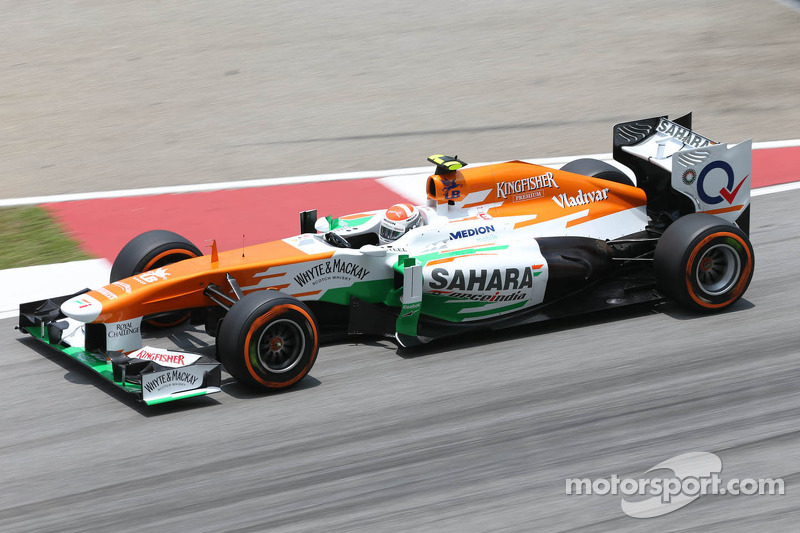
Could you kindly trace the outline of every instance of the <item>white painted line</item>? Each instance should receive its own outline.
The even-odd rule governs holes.
[[[356,180],[360,179],[384,177],[409,172],[421,172],[431,166],[408,169],[327,174],[237,181],[202,184],[184,185],[96,192],[33,197],[4,199],[0,200],[0,207],[5,207],[86,200],[186,193],[286,185],[330,181]]]
[[[763,187],[758,188],[751,190],[751,197],[765,195],[793,190],[800,189],[800,181],[793,182]],[[799,169],[797,179],[800,179],[800,171]]]
[[[425,173],[421,173],[390,177],[382,178],[378,180],[379,183],[396,194],[405,198],[410,203],[414,205],[425,205],[427,200],[426,185],[427,180],[430,175],[430,170]]]
[[[800,146],[800,139],[795,139],[793,140],[765,141],[753,143],[753,149],[769,149],[780,148],[793,147]]]
[[[278,178],[271,178],[225,182],[132,189],[21,198],[0,199],[0,207],[6,207],[86,200],[185,193],[287,185],[328,181],[339,181],[391,177],[430,172],[430,165],[423,167],[416,167],[401,169],[378,171],[365,171],[345,173],[312,175]],[[607,161],[616,165],[611,153],[559,157],[542,159],[525,159],[524,161],[544,166],[558,166],[578,158],[593,158]],[[753,149],[765,149],[800,146],[800,139],[754,143]],[[497,163],[498,162],[483,162],[481,163],[470,163],[471,167]]]
[[[106,259],[88,260],[0,270],[0,285],[3,289],[0,295],[0,319],[18,317],[20,303],[41,300],[47,298],[70,294],[85,288],[93,288],[102,286],[108,283],[111,266]]]
[[[326,174],[246,180],[203,184],[183,185],[93,192],[19,198],[0,199],[0,207],[6,207],[87,200],[188,193],[288,185],[333,181],[344,181],[393,177],[422,173],[427,176],[431,174],[431,165],[423,167],[417,167],[379,171],[363,171],[346,173]],[[576,157],[560,157],[551,159],[533,160],[525,160],[539,165],[548,166],[566,162]],[[579,157],[611,158],[611,154],[596,154]],[[489,165],[490,161],[480,163],[470,163],[470,167]]]

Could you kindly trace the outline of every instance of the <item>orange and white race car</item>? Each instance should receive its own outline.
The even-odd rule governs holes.
[[[249,247],[203,256],[196,246],[177,234],[162,230],[147,232],[127,243],[114,262],[109,285],[77,294],[20,305],[19,328],[86,365],[149,404],[219,391],[219,363],[209,357],[142,346],[141,327],[170,327],[191,318],[216,338],[217,359],[234,378],[249,386],[271,389],[290,386],[304,377],[315,363],[322,335],[363,334],[390,336],[405,347],[479,328],[495,329],[666,298],[698,311],[720,311],[742,297],[753,274],[754,254],[749,240],[751,141],[728,147],[691,131],[691,115],[671,121],[664,116],[620,124],[614,127],[614,164],[583,158],[556,169],[518,161],[469,168],[457,158],[438,155],[429,158],[437,167],[426,183],[426,205],[398,204],[389,208],[318,220],[315,211],[301,212],[301,235]]]

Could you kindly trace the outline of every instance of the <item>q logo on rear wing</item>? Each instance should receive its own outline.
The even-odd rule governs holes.
[[[691,199],[697,212],[703,212],[714,214],[734,223],[740,212],[750,204],[752,153],[752,141],[746,141],[730,147],[726,144],[717,144],[695,149],[682,151],[674,155],[671,176],[671,187]]]

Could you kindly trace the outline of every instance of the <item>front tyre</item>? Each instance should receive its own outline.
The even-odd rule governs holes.
[[[222,321],[217,338],[217,352],[220,360],[228,372],[239,382],[249,387],[263,389],[276,389],[288,387],[296,383],[308,373],[315,362],[319,347],[317,322],[306,305],[294,298],[278,291],[266,290],[248,294],[234,304]]]
[[[182,260],[202,256],[202,252],[190,241],[177,233],[165,230],[152,230],[139,235],[127,243],[122,249],[114,261],[110,272],[110,282],[115,282],[145,272],[157,269]],[[177,325],[191,317],[189,311],[177,311],[144,318],[146,323],[155,327],[169,327]]]
[[[713,215],[698,213],[684,216],[670,225],[659,240],[654,255],[654,268],[657,282],[663,293],[688,308],[708,312],[719,311],[732,305],[744,294],[751,280],[754,267],[754,251],[747,235],[734,225]]]

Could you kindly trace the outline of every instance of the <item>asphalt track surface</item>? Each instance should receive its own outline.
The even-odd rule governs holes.
[[[0,197],[18,197],[420,166],[431,153],[458,154],[468,162],[610,152],[612,124],[627,120],[695,111],[697,132],[727,142],[795,139],[800,122],[797,89],[800,84],[800,11],[770,0],[698,1],[541,0],[357,2],[353,0],[268,2],[250,0],[120,1],[0,0],[2,87],[0,91]]]
[[[608,313],[399,352],[390,341],[373,340],[324,346],[313,370],[300,387],[280,394],[252,395],[228,379],[215,397],[146,409],[72,362],[37,346],[13,330],[14,320],[0,320],[0,481],[0,530],[5,531],[724,531],[795,531],[800,514],[798,419],[800,415],[796,266],[800,260],[796,214],[800,191],[753,198],[753,234],[758,266],[747,297],[728,313],[696,317],[669,304]],[[591,6],[586,2],[513,2],[428,4],[409,2],[364,7],[350,1],[271,4],[248,2],[3,2],[1,63],[3,72],[0,172],[5,197],[413,166],[433,151],[453,152],[474,161],[609,151],[614,121],[695,110],[697,130],[724,141],[798,138],[799,13],[776,2],[611,2]],[[692,451],[716,452],[723,462],[722,478],[784,478],[785,496],[706,496],[673,514],[641,521],[623,515],[619,496],[566,496],[566,477],[637,477],[666,458]],[[174,345],[201,347],[208,339],[195,330],[174,332]]]
[[[795,216],[800,190],[753,198],[753,238],[758,264],[747,296],[726,313],[704,316],[689,314],[671,304],[631,309],[435,344],[416,350],[399,351],[389,341],[370,339],[324,346],[310,375],[291,391],[261,395],[249,393],[223,374],[223,394],[147,409],[60,354],[53,354],[13,330],[13,320],[0,321],[3,356],[0,360],[0,472],[0,531],[528,531],[751,531],[756,527],[774,531],[795,531],[800,506],[798,429],[800,367],[796,304],[800,297],[795,272],[800,256]],[[565,478],[638,477],[663,460],[692,451],[714,452],[723,460],[722,478],[784,478],[785,496],[706,496],[674,513],[642,521],[622,514],[619,496],[566,496]],[[172,333],[170,343],[204,352],[205,335],[190,329]]]

